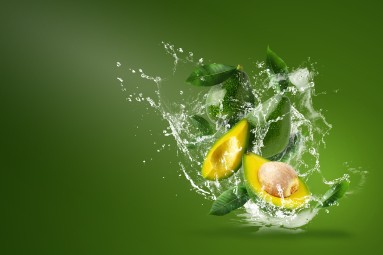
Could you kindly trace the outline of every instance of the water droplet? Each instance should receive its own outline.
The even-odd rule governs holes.
[[[316,149],[314,148],[310,148],[309,150],[310,154],[315,155],[316,155]]]

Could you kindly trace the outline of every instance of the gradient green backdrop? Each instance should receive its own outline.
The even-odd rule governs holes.
[[[1,254],[238,254],[243,251],[256,254],[277,253],[358,254],[369,249],[378,249],[381,243],[382,217],[381,181],[383,177],[381,166],[382,120],[382,6],[376,1],[286,1],[205,1],[182,2],[144,1],[98,2],[80,3],[76,1],[10,1],[1,4],[0,15],[1,46],[0,129],[0,212]],[[116,70],[116,60],[128,66],[143,67],[150,73],[170,73],[171,59],[164,56],[161,41],[168,41],[204,56],[207,62],[211,61],[249,66],[256,60],[264,59],[265,48],[268,44],[292,66],[298,66],[309,57],[318,64],[317,91],[328,93],[315,99],[316,107],[326,109],[325,114],[334,127],[327,141],[327,149],[321,151],[322,167],[327,178],[335,178],[343,173],[342,163],[347,161],[370,172],[364,190],[344,200],[328,214],[322,213],[309,224],[305,233],[293,235],[278,234],[254,235],[252,228],[241,227],[233,222],[234,216],[214,217],[207,215],[210,203],[191,190],[187,181],[179,177],[174,141],[161,135],[166,124],[157,114],[148,114],[143,104],[127,103],[116,79],[122,69]],[[154,142],[171,144],[170,149],[157,154]],[[184,83],[169,83],[169,90],[187,89]]]

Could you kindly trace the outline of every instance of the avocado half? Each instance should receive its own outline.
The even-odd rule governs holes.
[[[209,151],[204,161],[202,168],[202,175],[205,179],[212,180],[218,180],[226,178],[230,176],[240,168],[242,160],[242,157],[247,148],[249,139],[249,125],[248,120],[244,119],[239,122],[225,134],[220,138],[216,142]]]
[[[248,193],[252,199],[256,202],[261,199],[269,203],[278,207],[289,209],[295,209],[299,208],[303,206],[310,200],[311,194],[308,188],[304,182],[299,178],[299,187],[297,191],[290,196],[286,198],[281,198],[271,195],[262,189],[262,187],[258,180],[258,172],[263,164],[270,161],[262,157],[253,153],[248,153],[243,156],[243,170],[246,187]]]

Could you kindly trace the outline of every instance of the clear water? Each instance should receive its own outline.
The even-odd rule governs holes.
[[[190,188],[208,200],[213,201],[224,191],[243,182],[241,171],[222,181],[208,181],[202,178],[200,171],[204,159],[209,149],[216,140],[230,128],[229,124],[216,123],[214,135],[199,135],[190,118],[194,114],[205,115],[206,90],[190,95],[180,89],[179,94],[182,99],[181,103],[175,103],[172,99],[162,95],[164,89],[177,75],[177,69],[180,67],[188,69],[190,74],[197,65],[205,64],[203,56],[196,58],[194,53],[168,43],[162,43],[166,55],[172,59],[173,64],[168,66],[172,73],[166,77],[160,74],[150,75],[145,72],[143,67],[136,68],[133,63],[116,62],[116,66],[123,77],[116,77],[128,102],[141,102],[150,114],[157,111],[167,123],[167,128],[162,131],[163,135],[175,140],[177,145],[174,156],[178,160],[179,174],[183,176],[190,182]],[[320,160],[320,148],[325,148],[325,141],[333,126],[327,122],[322,110],[316,108],[313,104],[313,98],[326,95],[316,93],[314,78],[318,73],[315,68],[315,64],[308,60],[300,67],[291,70],[288,77],[295,86],[282,93],[278,88],[278,82],[281,77],[273,76],[266,68],[264,62],[258,62],[244,69],[248,73],[257,105],[272,95],[279,94],[287,95],[292,103],[292,123],[291,136],[299,135],[297,152],[283,158],[285,162],[293,166],[303,180],[308,183],[314,175],[324,185],[329,186],[344,178],[354,184],[348,192],[348,195],[358,190],[364,184],[367,172],[359,168],[352,167],[346,162],[342,168],[345,174],[334,180],[327,180],[321,171]],[[268,228],[280,228],[297,229],[309,223],[318,213],[319,209],[312,205],[319,200],[321,194],[312,194],[311,199],[314,203],[308,203],[306,207],[295,211],[289,211],[281,210],[270,205],[248,201],[243,208],[233,212],[238,215],[238,222],[259,226],[263,229]],[[141,86],[131,86],[131,80],[137,80],[137,77],[155,85],[154,96],[145,96],[140,90]],[[258,154],[263,144],[262,139],[267,132],[267,128],[256,128],[252,130],[258,138],[253,145],[253,152]],[[157,152],[165,148],[164,143]],[[130,85],[126,86],[126,79]],[[330,208],[324,211],[329,212]]]

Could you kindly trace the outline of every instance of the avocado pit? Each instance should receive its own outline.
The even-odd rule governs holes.
[[[298,190],[299,186],[299,181],[298,176],[295,170],[289,165],[285,163],[281,162],[265,162],[260,168],[258,174],[258,179],[261,186],[264,191],[273,196],[282,198],[286,198],[290,196]]]

